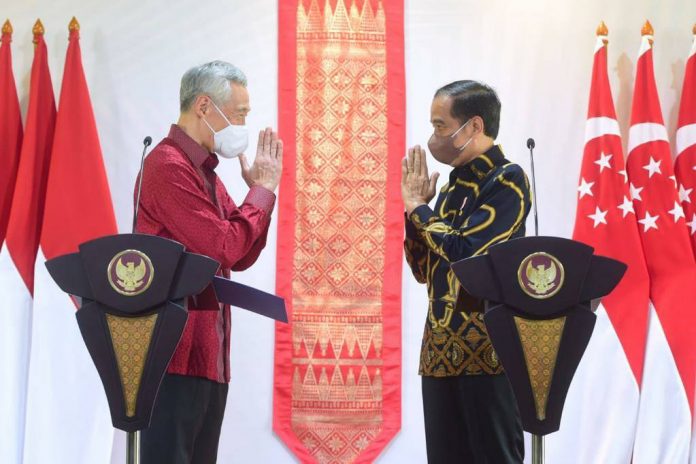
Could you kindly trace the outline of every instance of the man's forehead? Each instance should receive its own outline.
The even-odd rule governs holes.
[[[239,111],[240,110],[249,110],[249,94],[247,89],[243,85],[236,83],[232,82],[230,83],[232,94],[227,106],[231,110]]]
[[[247,87],[241,84],[236,82],[230,81],[230,86],[233,96],[236,96],[242,98],[248,98],[249,93]]]
[[[447,96],[437,96],[433,98],[431,109],[434,111],[444,112],[449,113],[451,108],[452,103],[452,99]]]
[[[451,99],[447,97],[436,96],[433,100],[431,107],[431,122],[443,122],[446,120],[452,119],[451,114]]]

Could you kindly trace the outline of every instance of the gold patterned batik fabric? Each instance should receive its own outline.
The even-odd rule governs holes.
[[[468,316],[467,322],[459,324],[457,330],[453,330],[448,327],[440,327],[433,329],[433,324],[426,325],[421,352],[420,368],[419,374],[427,376],[443,377],[464,374],[468,375],[497,374],[504,372],[488,336],[482,313],[478,312]]]
[[[532,320],[519,317],[514,318],[522,347],[535,403],[537,420],[546,420],[546,408],[562,336],[565,325],[566,317],[548,320]]]
[[[530,209],[529,187],[526,176],[519,166],[508,162],[498,146],[494,147],[467,164],[456,168],[451,172],[448,183],[440,191],[434,209],[426,205],[416,208],[406,220],[405,256],[417,281],[427,284],[429,304],[421,351],[419,373],[425,376],[441,377],[463,375],[491,375],[503,373],[502,367],[492,346],[483,319],[483,304],[466,293],[460,286],[450,267],[450,263],[486,252],[491,245],[507,239],[524,236],[524,221]]]
[[[135,414],[137,396],[154,328],[157,318],[157,314],[139,317],[122,317],[106,314],[106,318],[109,329],[116,358],[126,406],[126,415],[132,418]]]

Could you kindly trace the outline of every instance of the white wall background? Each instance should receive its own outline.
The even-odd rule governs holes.
[[[430,101],[435,88],[458,78],[480,79],[496,87],[503,103],[500,139],[509,158],[528,169],[525,142],[530,135],[536,138],[538,201],[541,233],[569,237],[572,232],[594,42],[594,31],[600,20],[605,20],[610,30],[609,69],[622,132],[626,134],[641,25],[649,17],[656,33],[655,70],[667,127],[673,138],[685,61],[691,42],[691,28],[696,19],[696,3],[692,0],[639,0],[570,2],[558,0],[503,1],[435,0],[405,0],[405,29],[407,93],[407,144],[425,143],[431,131],[428,120]],[[31,29],[37,16],[44,22],[55,91],[58,99],[67,42],[67,25],[73,14],[80,20],[84,66],[90,89],[120,231],[129,232],[132,186],[139,163],[142,137],[162,138],[178,114],[178,83],[187,67],[214,59],[230,60],[247,72],[253,110],[247,122],[252,130],[268,125],[277,126],[277,0],[117,0],[0,0],[0,19],[10,18],[14,26],[13,64],[24,114],[26,110],[32,56]],[[293,457],[271,431],[273,351],[273,323],[241,311],[233,314],[232,350],[232,378],[220,449],[220,462],[253,463],[294,462]],[[416,371],[427,297],[404,266],[403,297],[403,403],[402,430],[378,460],[385,463],[426,462],[419,378]],[[235,278],[270,292],[275,288],[275,222],[266,249],[255,266]],[[222,162],[218,170],[233,197],[241,201],[246,192],[235,161]],[[122,462],[124,436],[119,432],[115,437],[114,462]]]

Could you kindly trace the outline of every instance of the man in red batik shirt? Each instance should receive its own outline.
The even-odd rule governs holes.
[[[237,68],[227,62],[215,61],[188,70],[182,78],[180,93],[180,119],[171,128],[168,136],[155,147],[145,161],[141,196],[136,232],[161,236],[181,242],[188,251],[208,256],[220,262],[222,275],[229,276],[230,270],[239,271],[246,269],[254,263],[265,245],[277,187],[281,176],[283,144],[269,127],[259,134],[256,158],[250,167],[244,155],[248,142],[245,120],[250,110],[246,76]],[[142,463],[193,464],[215,463],[229,382],[230,310],[228,305],[220,309],[211,286],[200,294],[188,299],[189,316],[184,332],[160,387],[150,426],[142,432]],[[235,204],[214,171],[219,162],[218,156],[229,159],[239,157],[243,179],[250,188],[242,205]]]

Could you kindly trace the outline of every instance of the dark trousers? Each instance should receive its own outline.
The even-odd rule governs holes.
[[[141,464],[214,464],[217,459],[218,444],[226,403],[228,385],[211,381],[203,378],[165,374],[156,401],[150,427],[142,431],[141,440]]]
[[[427,454],[429,464],[497,464],[522,463],[524,455],[523,433],[518,410],[508,378],[504,375],[464,375],[440,378],[422,376],[422,382]]]

